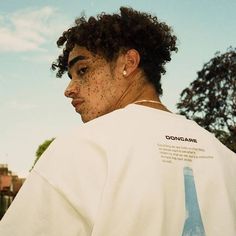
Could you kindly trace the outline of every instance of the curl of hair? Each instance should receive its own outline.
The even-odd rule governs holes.
[[[57,71],[56,77],[60,77],[68,70],[67,63],[69,54],[75,45],[84,46],[90,51],[96,54],[99,53],[108,61],[114,60],[121,50],[135,49],[139,52],[141,60],[139,66],[143,71],[146,77],[155,87],[158,94],[161,95],[162,91],[160,80],[162,74],[166,73],[164,65],[171,60],[171,51],[177,51],[176,42],[176,36],[172,35],[172,29],[163,22],[159,22],[158,19],[150,14],[137,11],[131,8],[121,7],[120,10],[120,14],[110,14],[102,13],[96,17],[90,17],[88,20],[83,16],[75,20],[75,25],[64,32],[57,42],[58,47],[64,46],[63,52],[52,65],[52,69]]]

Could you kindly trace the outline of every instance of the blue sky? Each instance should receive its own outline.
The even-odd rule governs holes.
[[[96,0],[92,1],[70,0],[39,1],[27,0],[0,1],[0,115],[1,119],[0,130],[0,163],[7,163],[10,169],[21,176],[26,176],[35,158],[35,152],[38,146],[45,140],[56,136],[82,123],[79,116],[70,105],[70,101],[64,97],[63,93],[68,81],[66,77],[59,79],[55,78],[55,74],[50,69],[50,65],[60,52],[56,47],[55,43],[61,32],[73,24],[74,19],[84,11],[87,16],[93,15],[102,12],[116,12],[120,6],[130,6],[138,10],[147,11],[157,16],[160,20],[165,21],[171,26],[178,38],[178,46],[179,50],[177,54],[173,54],[172,61],[166,66],[167,72],[162,80],[164,93],[162,100],[168,108],[175,112],[175,105],[179,98],[180,92],[190,84],[196,77],[196,72],[202,68],[203,64],[209,61],[217,51],[225,52],[229,46],[236,46],[236,16],[235,12],[236,6],[236,0],[182,0],[178,1],[170,0],[137,0],[123,1],[119,0],[113,1]]]

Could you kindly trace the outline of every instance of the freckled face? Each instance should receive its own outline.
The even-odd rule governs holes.
[[[125,88],[123,81],[121,70],[116,62],[112,67],[110,62],[109,64],[102,56],[93,54],[83,47],[75,46],[73,50],[69,53],[68,64],[69,68],[68,70],[68,74],[71,80],[65,92],[65,96],[72,98],[72,104],[75,108],[76,112],[80,114],[84,123],[119,108],[118,104],[120,99],[121,98]]]

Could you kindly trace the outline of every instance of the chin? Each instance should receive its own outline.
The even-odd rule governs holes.
[[[83,123],[89,122],[91,119],[85,118],[81,116],[81,119]]]
[[[92,107],[88,109],[82,111],[81,109],[80,113],[81,119],[83,122],[84,123],[86,123],[90,121],[100,117],[109,113],[113,111],[115,109],[99,109],[95,107],[96,108]]]
[[[83,123],[86,123],[98,117],[90,117],[82,116],[81,114],[81,119]]]

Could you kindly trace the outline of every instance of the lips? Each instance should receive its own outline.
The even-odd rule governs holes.
[[[77,111],[81,105],[84,101],[85,100],[79,99],[73,99],[71,103],[76,109]]]

